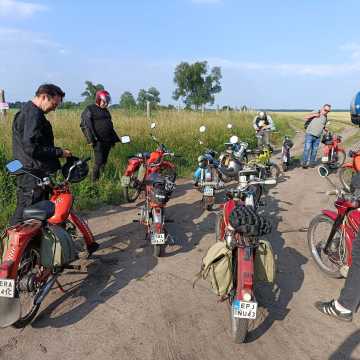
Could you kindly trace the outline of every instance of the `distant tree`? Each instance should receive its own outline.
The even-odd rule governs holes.
[[[140,89],[138,95],[137,100],[137,104],[138,108],[142,110],[146,109],[146,104],[148,100],[152,109],[156,108],[156,107],[160,102],[160,92],[154,87],[150,87],[147,91],[144,89]]]
[[[231,106],[227,105],[223,106],[222,109],[224,111],[228,111],[226,110],[232,111],[233,109]]]
[[[78,103],[73,102],[69,101],[66,101],[62,103],[60,107],[62,109],[72,109],[77,107],[81,105]]]
[[[85,91],[80,95],[83,97],[85,97],[84,102],[84,103],[89,104],[95,102],[95,100],[96,92],[99,90],[104,90],[104,86],[101,84],[94,84],[90,81],[85,81],[85,85],[86,85]]]
[[[131,92],[127,91],[126,91],[121,95],[119,105],[120,103],[120,108],[125,109],[129,111],[136,108],[136,102],[134,97]]]
[[[170,104],[166,107],[170,110],[175,110],[176,108],[174,105]]]
[[[220,92],[222,88],[221,89],[220,81],[222,77],[220,67],[213,67],[208,75],[208,66],[206,61],[201,62],[196,62],[192,64],[185,62],[180,63],[175,69],[174,77],[174,81],[177,87],[172,95],[175,100],[182,98],[187,108],[195,107],[195,109],[199,109],[202,105],[209,104],[213,105],[215,98],[215,94]]]

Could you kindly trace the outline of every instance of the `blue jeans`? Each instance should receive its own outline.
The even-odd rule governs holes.
[[[303,164],[306,164],[310,161],[313,165],[316,161],[316,158],[317,152],[320,142],[320,137],[316,137],[310,134],[306,134],[305,136],[304,149],[303,160]]]

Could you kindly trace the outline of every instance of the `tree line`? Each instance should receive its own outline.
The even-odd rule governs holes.
[[[215,95],[222,91],[220,81],[222,77],[221,68],[216,66],[210,69],[206,61],[192,63],[182,62],[176,66],[173,80],[175,84],[175,89],[172,95],[173,100],[181,100],[184,104],[186,109],[192,109],[197,110],[201,107],[207,104],[213,105],[215,100]],[[140,89],[135,100],[134,95],[129,91],[125,91],[117,102],[113,98],[112,106],[130,111],[135,110],[145,110],[149,101],[151,109],[163,108],[165,107],[160,105],[160,91],[153,86],[147,89]],[[78,103],[65,100],[60,108],[68,109],[72,108],[83,107],[94,102],[96,91],[105,89],[103,84],[95,84],[90,81],[85,81],[85,89],[81,96],[85,99]],[[10,107],[15,108],[20,108],[24,102],[19,102],[9,103]],[[174,109],[174,105],[170,105],[164,108]]]

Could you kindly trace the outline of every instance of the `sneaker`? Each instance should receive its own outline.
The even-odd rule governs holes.
[[[91,243],[88,247],[87,245],[88,257],[89,257],[95,252],[99,249],[100,245],[99,243],[95,242]]]
[[[303,163],[302,166],[303,169],[307,169],[308,167],[308,165]]]
[[[351,322],[353,317],[353,313],[352,312],[348,313],[344,313],[336,309],[334,300],[329,301],[331,302],[317,302],[315,303],[315,307],[321,312],[326,315],[337,319],[343,321],[347,322]]]

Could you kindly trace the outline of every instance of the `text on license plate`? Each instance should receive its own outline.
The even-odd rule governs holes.
[[[128,186],[130,183],[130,177],[128,176],[123,176],[121,179],[121,185],[124,187]]]
[[[235,318],[239,318],[256,319],[257,309],[257,303],[255,302],[248,302],[236,300],[233,301],[232,306],[233,315]]]
[[[14,298],[15,288],[15,280],[11,279],[0,279],[0,297]]]
[[[209,186],[205,186],[203,191],[203,195],[206,196],[213,196],[214,194],[214,190],[213,188]]]
[[[328,156],[323,156],[322,158],[322,162],[328,162],[329,158],[328,160]]]
[[[158,234],[156,233],[157,234],[152,234],[151,239],[152,246],[153,245],[160,245],[165,244],[165,234],[163,233]]]

